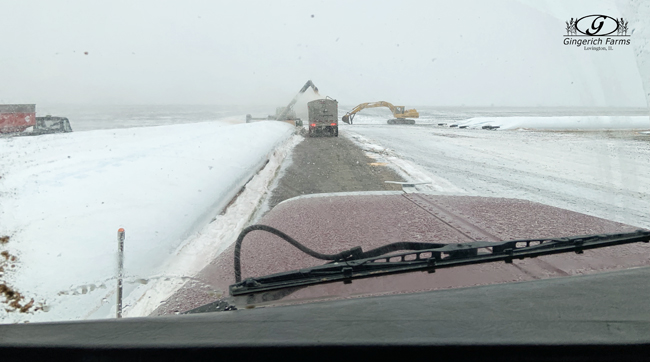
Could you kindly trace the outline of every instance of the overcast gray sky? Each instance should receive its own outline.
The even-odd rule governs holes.
[[[345,104],[384,100],[403,105],[532,106],[646,106],[633,47],[618,47],[612,52],[596,52],[562,44],[566,19],[597,13],[626,18],[614,1],[453,1],[94,1],[3,1],[0,28],[0,103],[73,104],[166,104],[283,105],[309,78],[326,94]]]

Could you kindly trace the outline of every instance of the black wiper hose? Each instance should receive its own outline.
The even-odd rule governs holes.
[[[579,254],[586,250],[639,242],[650,243],[650,231],[640,230],[633,232],[608,234],[583,235],[555,238],[543,238],[495,242],[479,241],[464,243],[437,244],[429,243],[394,243],[364,253],[359,246],[337,254],[329,255],[315,252],[278,230],[265,225],[253,225],[243,230],[236,242],[235,253],[235,265],[236,283],[230,286],[230,295],[235,296],[275,290],[341,281],[348,283],[355,279],[368,278],[403,273],[422,271],[433,273],[436,269],[495,262],[512,263],[514,259],[534,258],[540,256],[572,252]],[[247,279],[242,282],[239,258],[242,240],[247,233],[254,230],[264,230],[279,236],[306,253],[317,258],[334,261],[323,265]],[[399,250],[410,250],[407,252],[387,254]]]
[[[356,247],[352,249],[335,254],[324,254],[311,250],[283,232],[270,226],[262,225],[253,225],[244,229],[239,235],[235,243],[234,260],[235,278],[237,283],[241,281],[241,260],[240,262],[241,247],[244,237],[249,233],[256,230],[260,230],[268,232],[280,237],[303,252],[315,258],[323,260],[343,260],[361,252],[361,247]]]
[[[364,252],[359,246],[353,248],[336,254],[323,254],[310,249],[283,232],[275,228],[264,225],[253,225],[244,229],[239,235],[235,243],[234,258],[234,265],[235,279],[237,283],[241,281],[241,262],[240,258],[241,252],[241,246],[246,235],[251,232],[257,230],[265,231],[273,234],[281,238],[308,255],[321,260],[336,261],[354,260],[358,259],[376,257],[390,252],[404,250],[422,250],[440,247],[446,244],[411,242],[401,242],[389,244],[381,247]]]

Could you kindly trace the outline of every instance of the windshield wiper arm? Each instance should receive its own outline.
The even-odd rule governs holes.
[[[238,296],[287,288],[298,287],[342,281],[349,284],[356,279],[368,278],[403,273],[422,271],[433,273],[437,269],[502,261],[510,264],[515,259],[522,259],[569,252],[580,254],[585,250],[632,243],[650,241],[650,231],[639,230],[628,233],[585,235],[557,238],[546,238],[492,242],[479,241],[466,243],[430,244],[439,246],[426,249],[361,258],[352,256],[344,260],[340,260],[323,265],[259,277],[245,279],[230,286],[230,295]],[[356,252],[357,256],[364,253]]]

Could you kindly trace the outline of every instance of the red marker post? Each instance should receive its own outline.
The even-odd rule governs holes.
[[[124,250],[125,230],[121,227],[118,231],[118,269],[117,292],[117,318],[122,318],[122,301],[123,279],[123,266]]]

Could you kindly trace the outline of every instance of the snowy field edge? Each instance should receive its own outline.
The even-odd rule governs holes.
[[[1,323],[82,319],[104,315],[115,304],[111,297],[115,287],[117,245],[116,232],[121,227],[126,229],[125,254],[125,296],[153,276],[164,274],[163,268],[184,241],[195,234],[219,214],[247,181],[262,167],[274,150],[293,134],[293,127],[280,122],[264,122],[234,125],[223,121],[153,127],[101,130],[66,134],[0,139],[0,217],[0,234],[11,237],[5,248],[16,259],[15,267],[5,273],[4,282],[22,294],[26,304],[31,298],[39,311],[24,313],[2,309],[0,315]]]
[[[485,126],[496,126],[503,130],[525,129],[538,130],[628,130],[646,130],[650,129],[650,116],[566,116],[564,117],[476,117],[455,123],[460,127],[464,126],[475,129]]]

